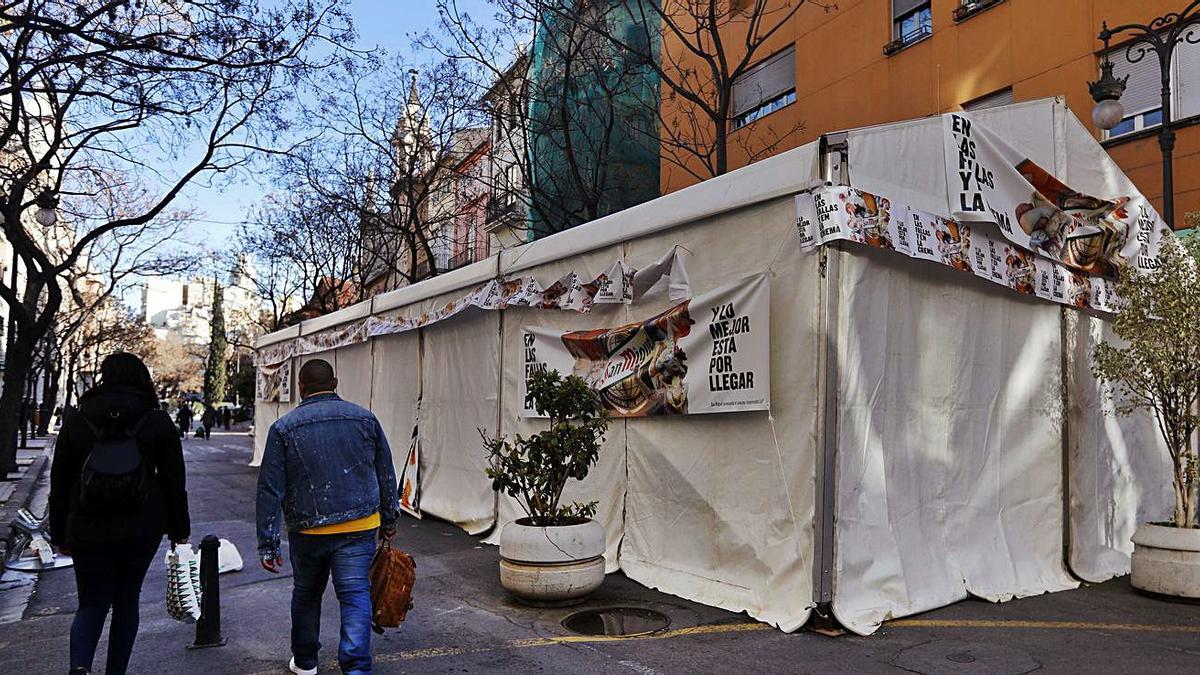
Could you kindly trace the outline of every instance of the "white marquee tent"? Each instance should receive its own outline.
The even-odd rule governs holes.
[[[490,491],[478,429],[504,433],[534,430],[537,424],[521,417],[522,328],[536,325],[574,330],[620,325],[651,316],[670,306],[668,284],[657,284],[628,304],[597,304],[590,313],[514,307],[493,311],[472,308],[417,330],[348,341],[345,347],[305,354],[305,339],[364,319],[420,315],[494,279],[529,275],[547,285],[571,271],[590,280],[618,260],[641,270],[675,250],[697,295],[750,274],[769,274],[771,411],[613,420],[598,466],[566,499],[597,499],[608,536],[607,565],[648,586],[692,600],[749,614],[789,632],[799,628],[822,603],[851,631],[869,634],[885,620],[939,607],[973,595],[996,601],[1063,589],[1128,573],[1131,532],[1142,519],[1162,517],[1171,502],[1167,461],[1150,420],[1112,417],[1088,366],[1090,349],[1108,330],[1101,316],[1018,294],[941,266],[853,244],[800,248],[793,195],[829,180],[888,196],[934,213],[945,212],[948,198],[940,117],[846,132],[427,281],[261,338],[259,351],[293,354],[288,373],[307,358],[322,357],[336,365],[343,397],[373,409],[390,437],[399,467],[415,425],[421,442],[421,508],[424,513],[454,522],[477,535],[517,517],[518,507]],[[1061,100],[1049,99],[973,113],[975,117],[1069,186],[1094,195],[1136,194],[1136,190]],[[295,404],[258,401],[256,426],[263,430]],[[256,462],[267,434],[257,433]]]

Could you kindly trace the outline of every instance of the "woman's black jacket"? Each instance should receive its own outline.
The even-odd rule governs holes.
[[[182,540],[191,535],[184,463],[181,444],[176,427],[166,412],[159,410],[157,400],[135,388],[101,384],[81,396],[79,409],[67,413],[55,446],[52,466],[49,511],[52,542],[58,545],[76,547],[138,537],[168,535],[171,540]],[[102,514],[89,512],[79,504],[81,473],[92,446],[93,428],[131,429],[145,415],[136,435],[139,451],[149,473],[146,502],[141,509],[127,514]],[[80,416],[92,421],[89,426]]]

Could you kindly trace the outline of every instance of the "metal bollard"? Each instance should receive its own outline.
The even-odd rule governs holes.
[[[218,537],[208,534],[202,540],[199,546],[201,554],[200,574],[202,595],[201,602],[201,616],[196,625],[195,643],[188,648],[195,649],[224,646],[227,641],[221,634],[219,575],[218,550],[220,545]]]

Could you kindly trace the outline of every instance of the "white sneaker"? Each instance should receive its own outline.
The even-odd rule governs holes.
[[[302,669],[297,665],[294,657],[292,657],[289,662],[289,671],[297,675],[317,675],[318,671],[317,668],[307,669]]]

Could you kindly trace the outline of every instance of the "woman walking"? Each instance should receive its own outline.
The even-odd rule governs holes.
[[[63,552],[73,556],[79,603],[70,632],[70,674],[89,674],[106,616],[112,610],[106,668],[107,675],[125,674],[138,630],[140,592],[145,575],[166,533],[173,545],[186,543],[190,533],[184,462],[180,440],[170,416],[159,409],[156,391],[145,363],[130,353],[113,353],[102,362],[100,384],[81,396],[79,410],[68,414],[57,441],[51,470],[50,519],[52,541]]]

